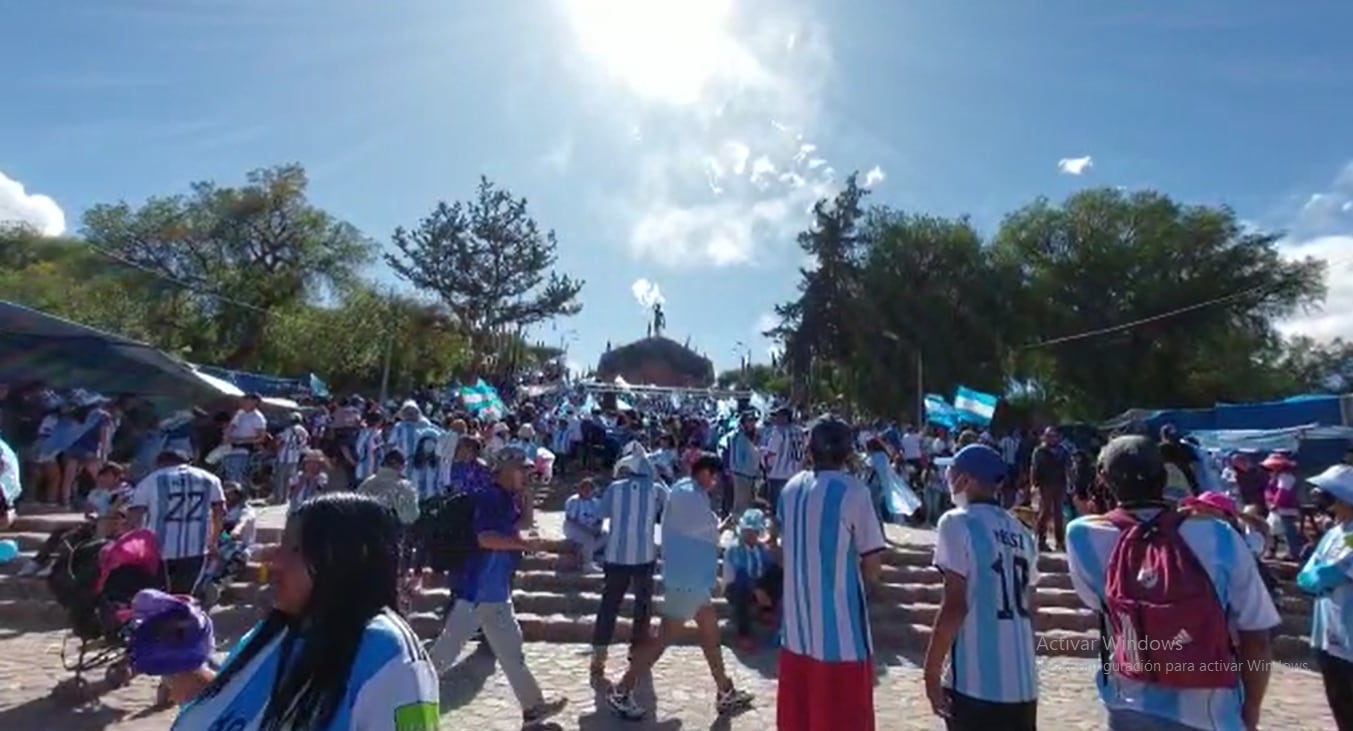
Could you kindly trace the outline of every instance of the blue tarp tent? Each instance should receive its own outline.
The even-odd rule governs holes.
[[[245,393],[256,392],[265,397],[290,397],[310,390],[308,381],[275,377],[266,375],[232,370],[217,367],[197,365],[200,371],[233,384]]]

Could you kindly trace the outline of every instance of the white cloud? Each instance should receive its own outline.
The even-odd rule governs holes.
[[[1077,176],[1081,175],[1087,170],[1093,167],[1093,161],[1092,156],[1087,156],[1076,158],[1064,158],[1059,160],[1057,164],[1059,171],[1065,174]]]
[[[625,93],[608,95],[608,111],[643,129],[642,141],[625,141],[633,178],[613,210],[627,228],[633,255],[670,267],[746,264],[762,259],[765,246],[791,244],[813,203],[836,190],[836,172],[814,138],[832,57],[823,33],[813,19],[783,2],[715,0],[649,0],[641,12],[623,9],[635,4],[626,0],[563,0],[585,55]]]
[[[574,151],[574,144],[572,138],[566,138],[558,143],[540,158],[541,164],[554,171],[562,173],[567,170],[572,160]]]
[[[640,278],[633,282],[631,286],[631,292],[636,302],[644,309],[650,309],[654,306],[666,303],[658,285],[648,279]]]
[[[886,178],[886,173],[877,165],[876,165],[866,173],[863,182],[864,188],[872,188],[883,182]]]
[[[66,229],[65,214],[57,203],[49,196],[26,192],[24,185],[0,172],[0,223],[29,225],[47,236],[58,236],[64,233]]]
[[[1300,334],[1322,339],[1338,337],[1353,339],[1353,162],[1349,162],[1327,190],[1310,196],[1289,227],[1289,233],[1281,244],[1284,254],[1292,258],[1313,257],[1325,260],[1329,265],[1326,282],[1328,291],[1326,300],[1319,310],[1306,313],[1280,325],[1281,331],[1293,335]]]

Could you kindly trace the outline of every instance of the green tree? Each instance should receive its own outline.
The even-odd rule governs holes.
[[[996,261],[1018,277],[1018,286],[1007,306],[991,314],[1009,321],[1031,341],[1044,341],[1046,345],[1017,349],[1010,368],[1019,380],[1032,379],[1065,397],[1071,416],[1098,419],[1130,407],[1209,406],[1217,401],[1240,401],[1274,396],[1281,387],[1267,356],[1279,344],[1273,321],[1323,299],[1323,264],[1315,260],[1291,261],[1279,256],[1276,234],[1247,232],[1230,209],[1182,205],[1159,193],[1101,189],[1072,194],[1060,207],[1042,199],[1006,217],[992,243]]]
[[[554,271],[557,260],[555,232],[542,230],[528,212],[527,203],[482,177],[474,201],[450,203],[441,202],[411,230],[398,227],[393,236],[395,251],[384,256],[394,273],[421,291],[437,296],[454,315],[476,346],[509,337],[519,338],[523,329],[556,317],[575,315],[582,309],[577,297],[585,283]]]
[[[815,268],[800,268],[799,298],[775,307],[780,324],[765,334],[784,343],[783,361],[794,379],[798,390],[803,392],[824,373],[845,376],[841,379],[828,378],[829,388],[843,386],[851,374],[839,366],[859,358],[860,326],[856,305],[860,295],[861,245],[856,227],[864,213],[862,202],[869,192],[858,185],[857,174],[852,174],[841,191],[830,201],[824,199],[814,205],[812,226],[797,237],[798,246],[815,262]]]
[[[860,359],[857,400],[876,414],[898,417],[917,413],[918,381],[923,380],[923,392],[952,393],[956,386],[965,385],[1002,392],[1004,388],[1004,356],[1015,330],[1009,318],[1002,315],[1016,282],[993,262],[978,233],[966,218],[950,219],[878,208],[871,211],[860,231],[866,246],[861,278],[860,316],[871,334],[868,357]]]
[[[756,363],[743,368],[725,370],[718,375],[716,382],[719,388],[752,390],[765,394],[774,394],[785,396],[789,394],[791,385],[788,377],[779,369],[771,365]]]
[[[306,197],[308,181],[304,170],[296,164],[251,171],[242,187],[222,187],[212,182],[196,182],[188,195],[153,197],[137,208],[125,203],[93,206],[84,216],[84,235],[89,244],[114,259],[158,276],[146,284],[149,293],[176,317],[194,321],[192,342],[184,343],[199,358],[218,360],[228,367],[242,367],[254,361],[264,346],[264,336],[274,311],[308,302],[356,279],[357,269],[371,260],[375,245],[356,229],[311,204]]]
[[[1321,342],[1307,336],[1296,336],[1284,344],[1283,353],[1275,367],[1291,377],[1293,390],[1302,393],[1326,393],[1341,394],[1353,389],[1353,343],[1339,338],[1329,342]]]

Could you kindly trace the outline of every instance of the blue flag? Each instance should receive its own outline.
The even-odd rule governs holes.
[[[997,396],[976,391],[960,385],[956,391],[953,404],[954,408],[960,415],[960,419],[983,427],[989,425],[995,413],[999,400]]]
[[[926,394],[924,402],[926,421],[930,424],[952,430],[957,428],[959,421],[959,415],[955,408],[946,401],[944,397],[936,394]]]

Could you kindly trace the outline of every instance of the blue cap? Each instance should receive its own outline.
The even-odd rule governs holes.
[[[956,452],[950,470],[965,474],[988,486],[994,487],[1007,476],[1008,468],[1001,456],[995,449],[983,444],[971,444]]]

